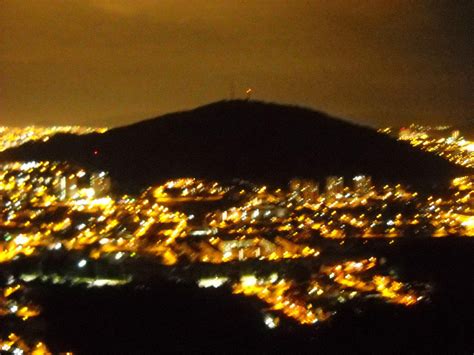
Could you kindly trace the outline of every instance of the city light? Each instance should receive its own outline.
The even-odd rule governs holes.
[[[177,178],[147,188],[137,195],[121,195],[112,190],[112,178],[106,171],[93,171],[67,162],[29,161],[0,164],[0,195],[3,237],[0,241],[0,263],[7,264],[36,257],[45,257],[52,253],[77,255],[75,265],[78,275],[40,274],[24,274],[19,278],[26,283],[37,281],[59,284],[67,283],[89,287],[117,287],[130,283],[134,276],[127,274],[115,278],[104,275],[87,276],[101,261],[113,265],[129,265],[141,260],[151,260],[164,267],[183,266],[191,264],[213,266],[215,275],[200,275],[192,280],[199,288],[222,288],[231,293],[257,299],[265,305],[264,325],[272,330],[290,319],[302,325],[315,326],[333,317],[340,304],[359,299],[377,299],[409,308],[429,298],[429,286],[416,286],[383,272],[380,260],[375,257],[355,260],[347,259],[335,264],[327,262],[322,240],[333,241],[342,250],[346,240],[385,239],[389,248],[400,238],[469,237],[474,236],[474,176],[461,176],[453,180],[448,194],[432,195],[410,189],[402,184],[379,184],[366,174],[352,177],[329,176],[322,181],[306,179],[293,179],[285,186],[271,186],[240,182],[226,183],[190,178]],[[304,284],[272,271],[265,276],[246,272],[231,275],[221,266],[243,263],[280,263],[304,261],[318,264]],[[4,288],[0,311],[4,314],[13,314],[23,322],[41,313],[34,305],[8,301],[21,287],[17,285]],[[4,348],[27,352],[48,353],[45,345],[29,345],[16,335],[0,342]]]

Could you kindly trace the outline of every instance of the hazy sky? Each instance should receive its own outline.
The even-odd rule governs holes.
[[[383,0],[365,1],[343,0],[36,0],[0,0],[0,124],[66,124],[119,125],[169,112],[193,107],[229,97],[234,82],[236,98],[248,87],[254,88],[254,99],[303,105],[372,125],[401,124],[409,122],[461,122],[473,117],[474,1],[450,0]]]

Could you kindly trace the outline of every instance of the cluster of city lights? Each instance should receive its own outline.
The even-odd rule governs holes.
[[[353,299],[370,296],[386,300],[391,303],[407,306],[411,306],[421,301],[425,296],[426,290],[422,289],[415,291],[409,284],[405,284],[394,279],[390,276],[377,274],[367,276],[367,271],[378,267],[378,260],[374,257],[355,261],[346,261],[341,264],[321,266],[318,273],[313,273],[310,281],[302,285],[274,274],[266,278],[259,278],[254,275],[243,275],[239,281],[233,284],[232,289],[234,293],[257,297],[267,305],[271,311],[280,312],[287,317],[295,320],[300,324],[313,324],[329,319],[337,310],[327,310],[327,307],[334,307],[338,303],[343,303]]]
[[[12,317],[24,322],[32,318],[37,317],[40,313],[39,307],[33,305],[25,300],[23,293],[25,287],[20,284],[12,284],[0,290],[0,322]],[[14,333],[10,333],[5,339],[2,339],[0,334],[0,352],[5,353],[10,353],[16,355],[28,354],[41,355],[47,355],[51,354],[46,345],[40,341],[30,343]],[[4,331],[4,329],[0,329],[0,331]]]
[[[20,337],[14,333],[10,333],[6,339],[0,339],[0,350],[5,353],[9,354],[18,355],[28,354],[35,355],[50,355],[52,354],[48,349],[46,345],[42,342],[38,342],[33,345],[28,344],[27,342]]]
[[[446,126],[436,127],[424,126],[412,124],[408,127],[400,129],[397,136],[397,131],[391,128],[380,129],[379,132],[389,134],[401,140],[406,141],[415,147],[424,151],[432,153],[442,157],[458,165],[471,168],[474,167],[474,142],[467,139],[462,136],[459,131]]]
[[[287,186],[266,186],[238,180],[228,184],[191,178],[178,178],[146,189],[139,195],[115,195],[111,178],[105,171],[91,171],[67,162],[32,161],[28,162],[11,162],[0,165],[0,213],[1,217],[0,262],[7,264],[26,259],[64,253],[75,257],[74,272],[21,274],[19,279],[26,283],[34,281],[85,285],[89,287],[117,286],[132,282],[132,271],[117,277],[90,275],[96,263],[127,264],[146,259],[165,266],[197,264],[215,265],[215,276],[193,279],[201,287],[219,287],[228,284],[231,292],[259,300],[265,307],[264,322],[270,329],[278,326],[284,317],[308,326],[326,320],[336,313],[338,304],[357,299],[376,298],[382,301],[408,307],[426,298],[427,291],[402,282],[380,270],[380,262],[374,257],[357,260],[347,259],[339,263],[324,262],[324,250],[320,242],[325,239],[342,248],[347,238],[384,238],[390,246],[399,238],[466,236],[474,236],[474,176],[464,176],[454,179],[449,193],[438,196],[412,191],[401,185],[377,185],[365,174],[348,179],[341,176],[328,176],[323,183],[307,179],[292,179]],[[306,282],[297,282],[290,276],[277,272],[265,276],[242,273],[237,278],[219,271],[222,264],[298,262],[298,260],[316,262],[318,267]],[[7,285],[0,300],[0,316],[13,316],[25,321],[40,314],[38,307],[10,298],[24,286]],[[0,344],[6,352],[47,354],[48,350],[42,342],[25,341],[12,332]]]
[[[7,262],[21,256],[32,256],[39,250],[90,250],[89,257],[94,260],[108,255],[118,259],[144,255],[155,256],[168,266],[184,260],[217,264],[251,259],[273,260],[316,257],[321,251],[314,245],[317,238],[335,239],[384,237],[388,238],[407,237],[426,234],[432,236],[469,236],[473,234],[474,216],[471,200],[472,185],[470,176],[454,179],[451,197],[419,196],[418,192],[408,192],[401,185],[374,187],[369,176],[354,177],[354,186],[344,186],[343,177],[328,177],[325,192],[319,193],[318,183],[304,180],[291,181],[288,189],[271,189],[265,186],[223,186],[216,182],[208,182],[195,179],[179,179],[145,190],[141,195],[113,197],[110,190],[111,182],[106,172],[89,172],[66,163],[41,162],[8,163],[0,167],[0,188],[3,240],[0,245],[0,262]],[[195,204],[224,201],[234,203],[233,207],[208,211],[201,219],[173,207],[189,203]],[[407,208],[410,204],[417,208]]]
[[[0,126],[0,151],[2,151],[19,146],[31,141],[40,141],[47,142],[54,134],[71,134],[80,135],[94,133],[104,133],[108,130],[105,128],[97,128],[77,126],[57,126],[43,127],[37,126],[15,127]]]
[[[116,278],[86,276],[95,263],[106,261],[114,264],[149,258],[163,265],[177,265],[191,263],[216,265],[244,262],[276,262],[288,260],[319,260],[324,253],[318,241],[336,239],[341,246],[347,238],[387,237],[389,245],[401,237],[412,237],[424,233],[430,236],[472,236],[473,214],[470,195],[474,187],[474,178],[462,177],[453,180],[451,197],[426,196],[397,185],[376,186],[369,176],[355,176],[348,185],[343,177],[327,177],[324,189],[320,190],[318,181],[293,179],[287,187],[273,187],[257,185],[242,181],[226,185],[221,183],[190,178],[172,180],[145,190],[139,195],[114,195],[109,175],[105,172],[92,172],[72,164],[60,162],[13,162],[0,166],[0,192],[3,238],[0,242],[0,263],[8,263],[25,258],[61,253],[77,255],[74,275],[21,275],[22,282],[38,281],[57,283],[85,284],[89,287],[116,286],[130,282],[130,275]],[[231,285],[232,292],[256,298],[268,305],[264,320],[269,327],[277,326],[282,316],[304,324],[313,324],[330,318],[337,308],[328,305],[370,295],[392,303],[410,307],[424,298],[424,293],[412,291],[406,284],[381,273],[365,276],[366,271],[376,266],[376,258],[360,261],[349,261],[336,265],[322,266],[304,286],[289,278],[272,275],[266,278],[243,274],[239,280],[218,273],[214,277],[197,280],[201,287]]]

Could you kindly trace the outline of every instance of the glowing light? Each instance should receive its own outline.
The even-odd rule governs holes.
[[[211,287],[216,288],[220,287],[225,284],[228,280],[228,278],[226,277],[214,277],[212,278],[205,278],[198,280],[198,286],[202,288],[207,288]]]
[[[276,328],[279,324],[279,318],[268,314],[267,313],[264,317],[264,322],[267,327],[271,329]]]

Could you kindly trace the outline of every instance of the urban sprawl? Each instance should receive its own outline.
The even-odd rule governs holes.
[[[137,195],[118,194],[114,188],[114,182],[106,171],[90,171],[69,162],[29,161],[0,164],[0,264],[8,265],[26,259],[42,258],[61,253],[72,254],[73,265],[61,271],[37,270],[8,277],[0,292],[0,319],[14,319],[19,322],[27,322],[41,314],[41,309],[30,302],[24,293],[30,282],[83,284],[89,287],[116,286],[131,282],[134,276],[132,271],[112,278],[90,272],[98,262],[112,268],[146,260],[167,267],[186,265],[209,265],[205,272],[192,275],[191,281],[201,287],[227,287],[230,292],[255,298],[264,306],[263,321],[269,328],[277,327],[284,318],[309,325],[325,321],[337,312],[337,305],[355,299],[375,298],[387,302],[409,307],[428,298],[430,286],[403,282],[376,256],[340,261],[326,259],[321,241],[331,240],[342,248],[351,239],[385,238],[390,245],[402,238],[469,237],[474,235],[474,177],[464,176],[453,179],[450,189],[438,195],[419,192],[402,185],[376,185],[368,175],[358,175],[349,179],[341,176],[328,176],[323,182],[296,178],[281,187],[259,185],[240,180],[229,182],[206,181],[190,177],[174,179],[149,187]],[[400,132],[400,137],[416,147],[435,153],[463,166],[471,167],[474,156],[474,144],[446,128],[447,136],[439,138],[440,129],[413,126]],[[1,127],[0,132],[0,151],[34,140],[46,140],[55,133],[101,133],[107,130],[77,127],[25,128]],[[44,342],[4,331],[0,335],[0,350],[15,353],[50,354]],[[297,281],[285,270],[284,261],[314,262],[314,272],[306,282]],[[240,269],[236,274],[224,266],[247,264],[254,266]],[[276,266],[263,268],[266,272],[259,272],[259,263]],[[383,129],[384,133],[393,134],[394,129]]]

